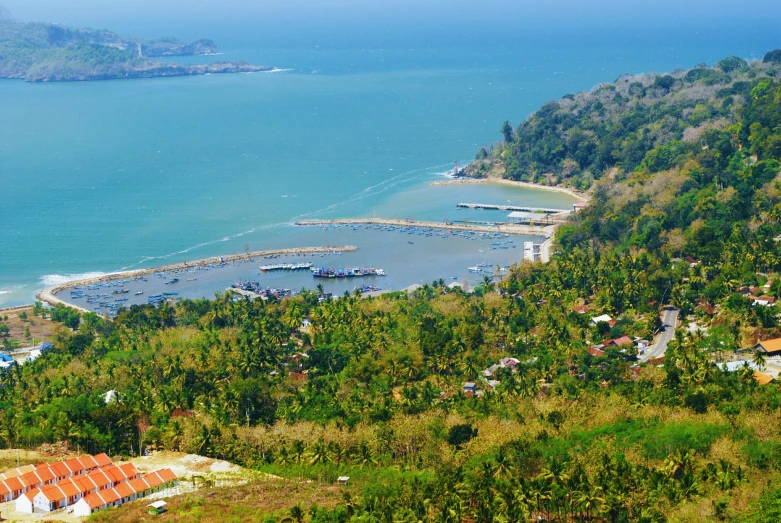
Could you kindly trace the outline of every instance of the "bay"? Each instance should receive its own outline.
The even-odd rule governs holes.
[[[225,54],[209,59],[242,59],[287,69],[279,73],[36,85],[0,80],[0,225],[0,307],[30,302],[39,288],[76,275],[125,270],[242,251],[329,243],[322,230],[291,227],[295,219],[364,216],[441,220],[456,218],[457,201],[570,206],[571,200],[562,195],[497,186],[431,187],[455,161],[468,162],[476,149],[499,138],[498,130],[505,118],[517,123],[547,100],[609,81],[625,72],[666,71],[732,55],[759,56],[772,45],[772,37],[762,34],[722,35],[714,30],[708,39],[679,30],[660,38],[645,33],[608,40],[570,34],[566,38],[521,36],[515,41],[469,47],[418,41],[410,48],[399,42],[387,49],[363,47],[361,41],[333,48],[310,45],[287,48],[253,47],[252,40],[223,37]],[[371,247],[369,263],[382,267],[381,248]],[[433,244],[418,256],[437,256],[438,248]],[[442,261],[443,277],[456,270]],[[410,273],[409,282],[421,280]]]

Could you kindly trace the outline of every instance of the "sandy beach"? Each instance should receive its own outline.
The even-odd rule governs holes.
[[[495,178],[458,178],[447,180],[440,180],[432,182],[432,186],[464,185],[483,184],[487,183],[500,184],[511,186],[562,193],[567,194],[581,201],[588,201],[588,195],[577,190],[563,187],[550,186],[528,182],[503,179],[504,178]]]
[[[65,301],[55,295],[71,288],[122,279],[135,278],[161,272],[177,271],[192,268],[218,264],[244,261],[254,258],[275,255],[281,256],[317,253],[353,252],[358,250],[357,246],[347,245],[328,246],[293,248],[266,250],[214,257],[187,262],[181,262],[165,266],[112,273],[98,277],[66,282],[44,289],[37,294],[35,298],[52,306],[59,303],[75,308],[83,312],[92,312],[92,311]]]

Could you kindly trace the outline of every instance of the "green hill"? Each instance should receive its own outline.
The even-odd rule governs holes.
[[[20,23],[0,17],[0,78],[23,79],[29,81],[53,81],[86,80],[202,74],[209,72],[248,72],[269,70],[270,68],[253,66],[244,62],[213,63],[206,65],[180,65],[157,61],[154,57],[214,54],[217,48],[213,41],[205,39],[186,44],[173,38],[146,40],[123,37],[110,31],[72,28],[53,24],[37,23]]]
[[[60,328],[50,351],[31,363],[0,375],[0,445],[30,448],[59,440],[87,451],[121,454],[159,448],[215,456],[282,478],[291,495],[261,498],[263,479],[222,490],[208,486],[171,502],[168,518],[184,521],[210,521],[219,515],[240,521],[358,522],[363,521],[489,522],[493,521],[684,522],[777,522],[781,513],[781,387],[768,376],[779,371],[778,361],[751,349],[757,341],[781,337],[777,299],[781,297],[781,89],[771,62],[748,63],[730,57],[719,64],[671,74],[620,78],[617,83],[549,103],[515,129],[505,125],[507,141],[484,153],[471,169],[534,180],[550,172],[549,180],[589,187],[592,201],[556,233],[557,251],[549,263],[520,263],[498,284],[488,280],[471,294],[447,287],[442,279],[413,291],[364,299],[356,295],[321,300],[313,291],[286,300],[249,301],[232,297],[131,307],[111,322],[88,312],[80,319],[60,306],[46,314],[77,329]],[[679,308],[682,322],[662,359],[643,361],[634,339],[651,340],[661,326],[660,313],[668,304]],[[95,514],[96,521],[134,520],[138,507]],[[105,404],[105,391],[117,390],[119,401]],[[744,362],[730,371],[720,365],[739,358]],[[340,475],[352,478],[346,487],[334,486]],[[611,321],[590,321],[606,313]]]

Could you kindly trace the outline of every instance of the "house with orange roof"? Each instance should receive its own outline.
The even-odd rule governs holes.
[[[55,481],[61,481],[68,478],[72,476],[72,473],[65,464],[66,463],[62,462],[56,462],[49,465],[49,469],[55,477]]]
[[[105,467],[112,464],[111,459],[105,453],[101,453],[94,456],[88,456],[93,459],[96,464],[96,467]]]
[[[759,371],[755,371],[753,377],[754,380],[761,385],[766,385],[774,381],[773,377],[765,373]]]
[[[30,489],[29,483],[21,476],[17,477],[13,477],[2,481],[3,488],[2,492],[7,491],[10,495],[10,499],[8,501],[14,500]]]
[[[0,475],[0,480],[3,480],[21,476],[35,469],[34,465],[26,465],[21,467],[8,470],[1,474]]]
[[[86,456],[48,464],[42,463],[35,465],[27,465],[6,471],[0,475],[0,502],[13,501],[31,490],[40,489],[66,481],[74,477],[84,477],[89,472],[100,472],[100,467],[107,468],[114,467],[106,453],[102,453],[95,456]],[[91,480],[83,484],[79,483],[73,488],[78,488],[79,493],[71,497],[70,505],[82,496],[81,492],[88,492],[102,488],[111,488],[117,480],[125,481],[138,476],[138,471],[131,465],[121,471],[107,477],[104,471],[97,481]],[[26,504],[23,499],[20,504]]]
[[[63,463],[68,469],[72,476],[82,474],[86,473],[84,465],[80,462],[78,458],[74,458],[64,461]]]
[[[150,488],[150,487],[146,480],[142,477],[129,481],[128,484],[135,492],[137,498],[145,497]]]
[[[760,341],[752,348],[756,352],[763,352],[770,358],[781,358],[781,338],[777,338],[770,340]]]
[[[103,491],[91,494],[80,500],[74,505],[73,514],[77,516],[89,516],[92,512],[103,509],[122,505],[122,496],[114,489],[109,489]]]
[[[52,484],[55,480],[55,474],[47,467],[41,467],[27,473],[22,476],[28,483],[31,489],[38,488],[43,486]]]
[[[128,482],[124,482],[117,485],[114,489],[121,497],[121,503],[125,503],[136,499],[136,493],[132,486]]]
[[[53,485],[49,488],[45,488],[39,489],[33,500],[33,510],[36,512],[49,512],[67,506],[68,496],[60,486],[56,485]]]

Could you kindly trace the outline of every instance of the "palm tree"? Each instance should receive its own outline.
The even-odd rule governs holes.
[[[598,487],[592,487],[590,490],[582,492],[575,492],[575,501],[581,508],[584,511],[586,520],[590,520],[592,513],[599,513],[599,507],[603,504],[605,500],[596,494],[602,490]]]
[[[755,350],[753,356],[753,361],[760,370],[764,370],[766,366],[766,353],[760,350]]]
[[[290,516],[282,519],[280,523],[302,523],[304,518],[305,514],[304,510],[298,505],[296,505],[290,508]]]
[[[329,455],[328,448],[325,442],[321,439],[314,443],[309,453],[309,464],[311,465],[327,463],[330,459]]]

